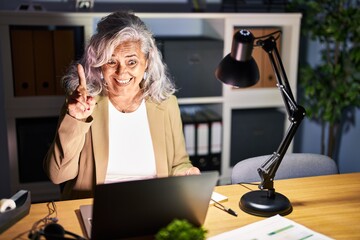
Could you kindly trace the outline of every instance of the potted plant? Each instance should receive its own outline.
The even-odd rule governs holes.
[[[205,240],[207,231],[201,226],[200,227],[196,227],[190,223],[186,220],[182,219],[175,219],[165,227],[159,230],[159,231],[155,236],[155,240]]]
[[[292,0],[290,4],[290,10],[299,11],[303,13],[302,24],[301,30],[303,35],[315,41],[318,41],[321,47],[319,53],[321,56],[321,60],[317,65],[313,66],[307,63],[300,66],[299,77],[299,83],[300,87],[303,91],[303,95],[301,101],[305,108],[310,119],[318,121],[321,126],[321,153],[333,158],[337,161],[337,154],[340,143],[343,123],[349,123],[350,113],[360,106],[360,29],[359,25],[360,21],[360,4],[359,0]],[[327,140],[325,137],[327,132]]]

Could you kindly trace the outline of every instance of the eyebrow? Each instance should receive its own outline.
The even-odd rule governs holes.
[[[131,57],[137,57],[137,54],[131,54],[129,55],[124,56],[128,58]]]
[[[131,54],[124,56],[127,58],[134,57],[138,57],[137,54],[133,53],[135,54]],[[114,57],[117,55],[113,54],[110,56]]]

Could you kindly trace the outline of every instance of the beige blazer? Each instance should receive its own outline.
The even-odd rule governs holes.
[[[64,184],[62,199],[71,199],[91,197],[93,196],[94,185],[104,183],[107,169],[108,159],[108,121],[108,97],[100,96],[96,98],[97,103],[92,115],[87,122],[80,121],[67,114],[64,108],[60,117],[58,129],[53,143],[50,148],[44,161],[44,168],[51,181],[56,184]],[[146,107],[154,150],[156,163],[157,177],[163,177],[183,174],[192,166],[186,151],[179,108],[176,97],[173,96],[158,105],[150,100],[146,100]],[[138,146],[140,151],[142,146]]]

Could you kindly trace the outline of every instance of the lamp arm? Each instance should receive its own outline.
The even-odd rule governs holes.
[[[259,40],[256,44],[260,46],[267,52],[274,71],[276,76],[277,81],[277,85],[279,89],[285,105],[290,123],[290,125],[285,136],[279,146],[276,152],[275,152],[258,168],[258,172],[261,178],[261,182],[258,187],[262,190],[265,189],[269,189],[268,196],[270,197],[274,196],[275,190],[273,184],[274,178],[278,168],[280,165],[285,154],[301,122],[305,116],[305,109],[301,106],[297,104],[291,90],[289,82],[287,78],[285,70],[283,66],[281,58],[276,45],[275,37],[271,36],[264,40]]]

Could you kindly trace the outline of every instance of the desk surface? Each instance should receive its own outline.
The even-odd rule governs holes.
[[[281,193],[289,198],[293,206],[293,211],[286,218],[293,220],[315,231],[336,239],[360,239],[360,229],[359,225],[360,215],[360,199],[359,195],[360,187],[360,173],[353,173],[351,174],[344,174],[324,176],[282,180],[276,180],[275,185],[276,191]],[[204,226],[208,231],[208,236],[212,236],[241,227],[245,225],[264,219],[263,218],[250,215],[243,212],[239,209],[238,204],[240,197],[249,190],[241,185],[227,185],[216,187],[215,191],[224,195],[228,196],[229,200],[223,204],[239,212],[237,218],[213,206],[210,205]],[[74,232],[81,235],[84,235],[79,219],[78,210],[80,205],[92,203],[92,199],[77,200],[56,202],[58,214],[59,222],[66,230]],[[40,203],[31,205],[30,214],[24,218],[0,235],[0,239],[27,239],[27,233],[31,228],[33,223],[46,215],[48,210],[45,203]],[[249,186],[253,189],[257,189],[257,186]]]

